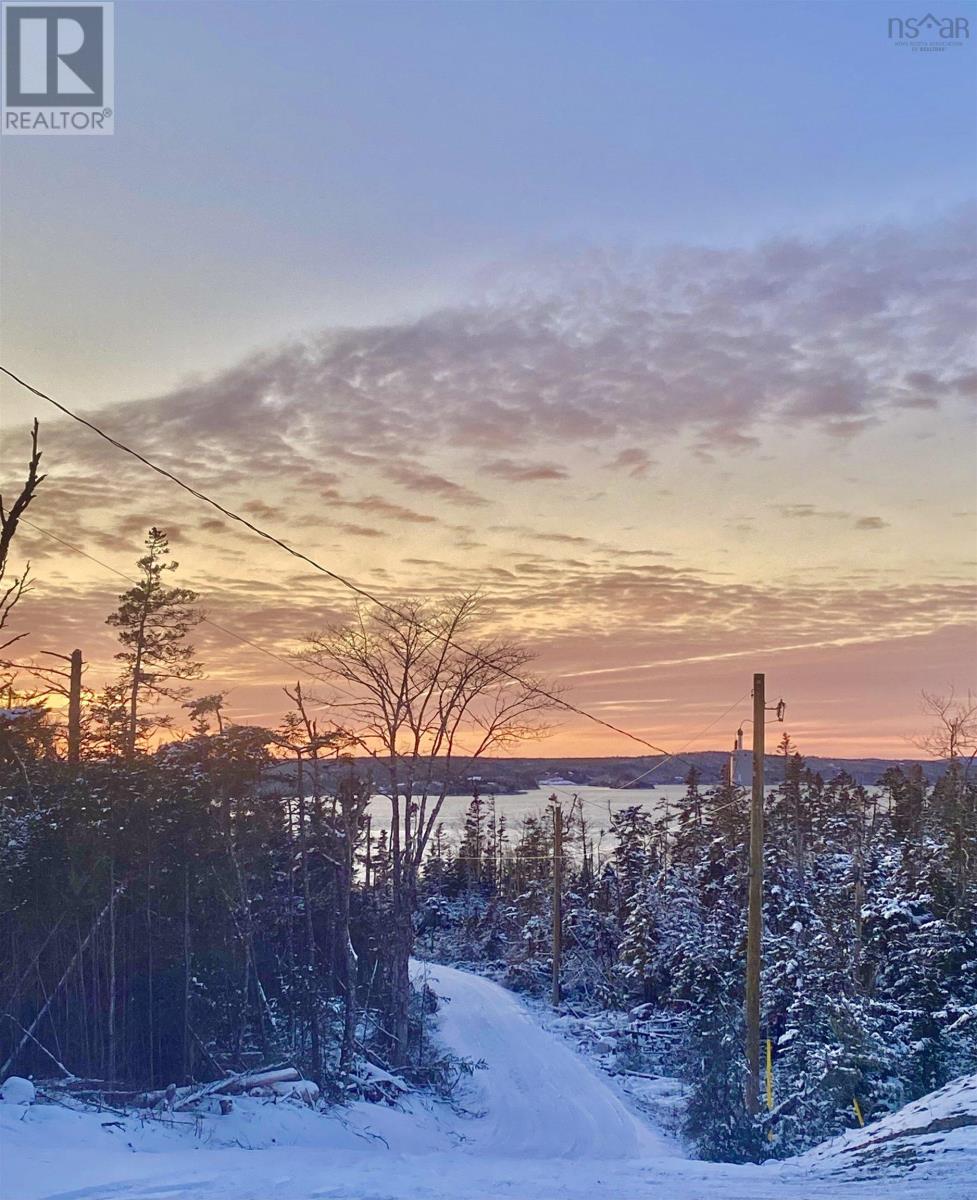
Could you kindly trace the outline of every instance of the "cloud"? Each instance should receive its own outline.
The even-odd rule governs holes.
[[[635,550],[622,549],[611,545],[601,545],[600,550],[605,554],[613,558],[651,557],[664,558],[672,558],[676,556],[671,552],[667,551],[647,549]]]
[[[514,482],[525,482],[559,480],[567,478],[569,474],[564,467],[549,463],[519,462],[505,458],[499,458],[481,465],[481,470],[502,479]]]
[[[334,528],[353,537],[373,538],[374,539],[388,537],[387,533],[381,530],[352,523],[337,523]]]
[[[256,520],[265,521],[278,521],[287,515],[280,506],[273,506],[259,500],[245,502],[241,507],[243,512]]]
[[[536,532],[532,534],[533,539],[538,541],[558,544],[573,545],[581,545],[590,543],[591,539],[578,535],[570,535],[562,533],[556,533]]]
[[[387,474],[396,481],[411,491],[432,494],[449,502],[465,506],[481,506],[487,504],[486,500],[466,487],[433,472],[421,469],[414,465],[394,462],[385,468]]]
[[[766,668],[792,704],[798,722],[821,721],[822,742],[837,738],[837,698],[840,686],[847,700],[887,714],[863,737],[877,750],[899,731],[899,713],[911,710],[920,686],[943,686],[972,646],[973,578],[926,580],[895,572],[892,578],[859,571],[837,582],[812,573],[809,584],[723,579],[639,556],[659,552],[598,550],[578,558],[549,558],[544,541],[574,541],[574,535],[539,534],[540,551],[500,560],[487,570],[483,562],[416,557],[388,577],[370,571],[377,592],[395,603],[404,595],[433,596],[479,588],[485,596],[490,628],[531,645],[540,654],[539,667],[546,675],[571,684],[573,701],[587,707],[607,701],[621,706],[622,724],[659,740],[663,730],[647,727],[650,700],[663,695],[678,697],[669,719],[678,722],[663,744],[678,744],[722,711],[745,687],[749,671]],[[200,592],[200,604],[214,621],[277,654],[294,654],[307,632],[347,618],[353,599],[340,584],[297,565],[291,570],[281,554],[220,571],[204,548],[188,548],[176,580]],[[54,630],[61,645],[82,645],[96,684],[114,674],[115,637],[103,622],[125,584],[105,572],[93,583],[63,577],[59,561],[39,563],[37,587],[17,609],[13,632],[34,631],[24,644],[25,655],[48,647]],[[294,681],[289,669],[210,625],[195,630],[194,641],[209,672],[201,691],[227,685],[242,689],[234,704],[246,707],[252,694],[264,696],[256,711],[282,712],[279,684]],[[564,752],[614,753],[623,750],[573,725]],[[350,536],[376,537],[381,531],[352,526]],[[900,687],[905,698],[902,711],[887,707]],[[547,743],[545,753],[559,753],[558,743]],[[887,680],[885,687],[868,684],[875,677]]]
[[[784,518],[794,520],[816,519],[851,522],[852,527],[857,530],[879,530],[889,527],[889,523],[878,516],[862,516],[853,519],[853,515],[850,511],[821,509],[811,503],[794,503],[790,504],[770,506]]]
[[[639,448],[629,448],[621,451],[606,465],[612,470],[625,470],[632,478],[644,478],[653,462],[647,452]]]
[[[400,580],[386,584],[381,593],[394,603],[408,593],[433,595],[481,588],[491,624],[538,647],[553,671],[561,675],[620,673],[629,678],[676,661],[719,662],[750,648],[768,655],[783,647],[845,646],[873,639],[883,642],[928,635],[943,627],[972,625],[973,581],[881,582],[854,577],[850,582],[798,584],[752,583],[710,579],[700,573],[657,563],[610,564],[596,560],[559,560],[524,556],[495,568],[414,557]],[[308,571],[218,573],[203,555],[181,567],[177,580],[196,589],[209,617],[274,650],[298,645],[308,631],[349,614],[353,598],[337,582]],[[45,648],[49,630],[56,629],[85,647],[86,658],[101,658],[109,670],[115,637],[105,630],[104,617],[115,606],[120,580],[103,574],[94,584],[62,581],[42,571],[35,590],[17,607],[13,631],[34,630],[30,644]],[[222,651],[209,665],[216,674],[234,666]],[[249,656],[249,648],[239,647],[231,655]]]
[[[437,518],[431,515],[419,513],[402,505],[390,501],[381,496],[374,494],[355,501],[348,501],[340,500],[335,502],[336,506],[356,509],[390,519],[409,523],[422,524],[437,523]]]
[[[789,519],[835,519],[846,520],[851,516],[850,512],[839,510],[823,510],[812,504],[806,503],[795,503],[783,505],[773,506],[782,517]]]
[[[528,539],[543,542],[562,544],[583,545],[592,543],[592,539],[581,535],[572,535],[559,532],[547,532],[536,530],[529,526],[523,525],[499,524],[487,526],[489,532],[512,534]]]
[[[867,630],[891,647],[969,619],[973,590],[951,580],[894,587],[881,570],[801,587],[740,582],[682,568],[667,550],[621,550],[602,539],[647,536],[612,528],[601,504],[580,533],[561,521],[557,488],[538,488],[552,508],[532,508],[533,485],[576,478],[571,453],[618,477],[585,478],[579,500],[606,483],[610,500],[637,492],[627,481],[647,476],[678,443],[714,460],[754,452],[764,431],[779,430],[785,446],[805,444],[811,431],[848,440],[905,412],[962,408],[977,391],[970,341],[973,325],[972,236],[968,215],[918,225],[851,229],[830,237],[780,239],[745,248],[678,247],[655,255],[588,254],[508,279],[489,295],[409,321],[366,329],[333,330],[262,352],[225,371],[152,398],[108,406],[89,414],[100,425],[200,487],[327,562],[391,593],[426,595],[484,587],[500,626],[541,648],[548,668],[560,675],[606,666],[668,683],[682,674],[665,662],[725,663],[731,644],[766,653],[781,645],[855,646]],[[161,521],[180,536],[181,573],[203,594],[201,602],[276,647],[349,606],[338,585],[316,589],[303,574],[276,573],[274,551],[77,427],[56,421],[41,427],[48,479],[32,512],[39,524],[97,554],[109,549],[134,562],[148,524]],[[63,548],[43,558],[30,626],[97,649],[107,635],[86,632],[85,621],[103,622],[122,581],[110,579],[97,603],[63,573]],[[859,515],[854,487],[770,508],[799,532],[879,531],[889,524],[879,515]],[[716,487],[718,526],[745,505],[708,474],[689,471],[676,490]],[[50,545],[27,530],[21,548],[42,554]],[[227,657],[227,669],[244,675],[243,649]],[[7,439],[4,453],[18,463],[24,450]],[[450,553],[454,562],[399,554]],[[682,527],[662,522],[678,548]],[[744,536],[758,527],[736,520]]]
[[[569,445],[607,446],[611,465],[641,478],[651,461],[636,442],[684,436],[706,456],[752,451],[762,428],[817,429],[837,439],[851,439],[901,410],[964,403],[977,389],[972,340],[975,301],[973,212],[969,208],[927,223],[853,228],[824,238],[780,238],[744,248],[679,247],[653,254],[588,253],[557,263],[528,263],[522,276],[510,272],[483,298],[398,324],[323,333],[252,356],[232,368],[151,399],[110,405],[91,414],[96,422],[188,479],[224,494],[248,493],[263,479],[310,497],[344,498],[342,469],[370,470],[413,495],[429,495],[458,506],[484,507],[486,498],[444,473],[430,457],[468,455],[465,472],[487,455],[486,472],[498,478],[529,481],[564,477],[558,452]],[[145,493],[150,487],[143,469],[94,438],[56,422],[43,431],[46,459],[65,509],[94,506],[132,483]],[[529,457],[537,446],[553,457]]]

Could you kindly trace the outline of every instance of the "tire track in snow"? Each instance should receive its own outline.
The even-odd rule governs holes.
[[[469,1104],[486,1115],[471,1123],[467,1151],[473,1153],[526,1157],[605,1159],[677,1155],[674,1146],[631,1111],[598,1073],[558,1037],[539,1027],[513,995],[490,980],[447,966],[416,961],[411,965],[416,982],[425,977],[441,1001],[438,1012],[440,1040],[453,1053],[487,1064],[469,1083]]]

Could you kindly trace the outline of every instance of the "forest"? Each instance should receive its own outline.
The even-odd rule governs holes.
[[[570,797],[510,829],[502,805],[474,791],[463,831],[449,830],[440,818],[448,778],[467,777],[481,758],[543,734],[562,697],[534,673],[529,650],[482,632],[478,596],[358,609],[349,623],[314,635],[301,654],[305,682],[288,682],[284,716],[275,728],[235,724],[220,693],[205,694],[192,640],[200,597],[182,585],[165,530],[149,529],[135,581],[105,618],[118,637],[117,677],[72,701],[68,672],[57,665],[24,674],[14,622],[30,625],[30,574],[12,567],[17,525],[43,484],[36,427],[26,482],[0,513],[0,621],[6,705],[0,712],[0,1073],[69,1079],[111,1099],[211,1081],[230,1073],[293,1063],[331,1105],[364,1093],[363,1063],[439,1093],[476,1066],[439,1053],[426,1031],[433,998],[410,982],[409,960],[424,956],[489,974],[519,992],[545,998],[551,986],[554,900],[558,901],[562,1004],[569,1013],[625,1013],[628,1031],[606,1066],[619,1073],[676,1075],[686,1087],[681,1129],[703,1157],[732,1162],[793,1154],[977,1069],[977,786],[971,766],[974,710],[944,701],[932,750],[946,765],[935,784],[916,771],[889,770],[873,787],[811,771],[786,738],[783,778],[767,801],[762,999],[775,1088],[757,1117],[744,1108],[743,1027],[748,795],[728,782],[706,785],[692,768],[678,809],[661,815],[634,805],[607,816]],[[342,699],[323,707],[314,692],[320,684]]]

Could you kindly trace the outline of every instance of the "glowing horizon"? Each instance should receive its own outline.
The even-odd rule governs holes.
[[[290,3],[233,6],[117,3],[118,122],[112,137],[4,138],[4,364],[256,522],[389,600],[480,590],[490,625],[535,650],[541,675],[570,685],[572,702],[673,751],[695,737],[747,690],[754,670],[789,704],[786,726],[802,753],[907,757],[926,724],[918,694],[973,687],[977,665],[977,453],[974,442],[976,40],[943,54],[909,55],[890,45],[877,4],[385,5]],[[22,655],[81,647],[97,685],[113,671],[114,640],[104,623],[153,523],[169,532],[180,573],[214,621],[288,659],[309,632],[349,613],[348,594],[205,509],[5,380],[0,382],[3,488],[16,484],[35,414],[49,476],[27,518],[106,563],[104,569],[24,524],[14,547],[14,567],[31,557],[37,584],[16,612]],[[199,691],[231,690],[230,719],[275,724],[290,669],[207,625],[194,638],[209,674]],[[640,747],[570,716],[532,756],[632,754]],[[695,745],[727,748],[736,713]],[[256,89],[254,52],[273,45]],[[184,75],[189,43],[203,68]]]

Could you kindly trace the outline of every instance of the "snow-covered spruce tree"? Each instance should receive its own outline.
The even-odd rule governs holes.
[[[583,865],[579,871],[573,870],[564,901],[564,937],[563,986],[566,999],[581,1001],[589,1006],[598,1007],[619,1006],[626,1002],[628,989],[621,986],[620,973],[616,970],[619,953],[619,932],[615,917],[599,909],[595,888],[588,866]]]
[[[743,997],[744,960],[743,949],[743,910],[736,879],[740,866],[735,857],[726,857],[730,886],[723,897],[704,904],[701,893],[697,896],[698,925],[689,923],[685,940],[673,944],[670,955],[670,997],[680,1007],[686,1018],[685,1074],[691,1089],[683,1129],[695,1142],[702,1157],[719,1161],[749,1161],[760,1156],[760,1131],[745,1110],[744,1096],[745,1087]],[[718,863],[714,853],[710,867],[710,885],[715,880]]]
[[[768,857],[763,981],[762,985],[764,1034],[771,1039],[774,1052],[774,1110],[763,1118],[773,1138],[767,1149],[778,1155],[797,1153],[851,1126],[856,1098],[863,1113],[883,1112],[901,1102],[901,1092],[895,1083],[897,1055],[885,1036],[884,1019],[859,991],[851,964],[851,951],[857,925],[849,898],[852,884],[844,855],[811,856],[803,875],[797,871],[792,838],[790,846],[773,848]]]
[[[679,802],[675,829],[671,840],[669,858],[672,864],[691,864],[698,860],[710,836],[707,805],[701,787],[701,774],[693,764],[686,778],[686,791]]]
[[[613,812],[611,819],[611,831],[615,839],[612,861],[617,893],[618,919],[622,925],[627,920],[629,906],[634,897],[641,892],[646,882],[660,864],[655,851],[654,818],[640,806],[630,806]]]
[[[459,890],[480,890],[484,884],[491,882],[491,858],[488,853],[487,836],[488,811],[486,801],[480,793],[476,782],[464,820],[463,835],[455,860],[455,871]]]
[[[702,793],[692,777],[683,805],[687,813],[667,871],[657,876],[653,891],[647,891],[641,906],[657,927],[651,937],[636,937],[643,920],[639,915],[626,935],[631,963],[639,962],[643,977],[650,977],[656,1002],[680,1018],[684,1036],[679,1067],[690,1089],[683,1127],[704,1158],[741,1162],[760,1156],[759,1127],[749,1119],[744,1105],[743,1006],[745,903],[745,798],[735,789],[725,786]]]
[[[913,888],[906,889],[906,856],[897,848],[887,861],[888,872],[879,879],[879,887],[866,906],[864,923],[865,971],[874,1003],[885,1013],[888,1037],[901,1048],[899,1070],[909,1100],[936,1088],[963,1070],[974,1070],[974,1060],[968,1058],[969,1038],[960,1039],[969,1023],[957,1024],[977,1003],[977,929],[974,924],[977,896],[967,905],[937,903],[937,896],[953,897],[953,868],[945,848],[929,843],[923,879],[916,876],[917,866],[913,866]]]
[[[648,1004],[658,999],[655,986],[660,957],[659,947],[663,905],[655,882],[649,882],[627,900],[625,919],[618,946],[619,971],[633,997]]]
[[[506,933],[506,981],[517,990],[540,992],[547,986],[551,964],[552,898],[552,868],[550,855],[552,843],[552,809],[541,816],[529,815],[524,819],[520,835],[514,844],[504,889],[504,902],[501,913]]]

